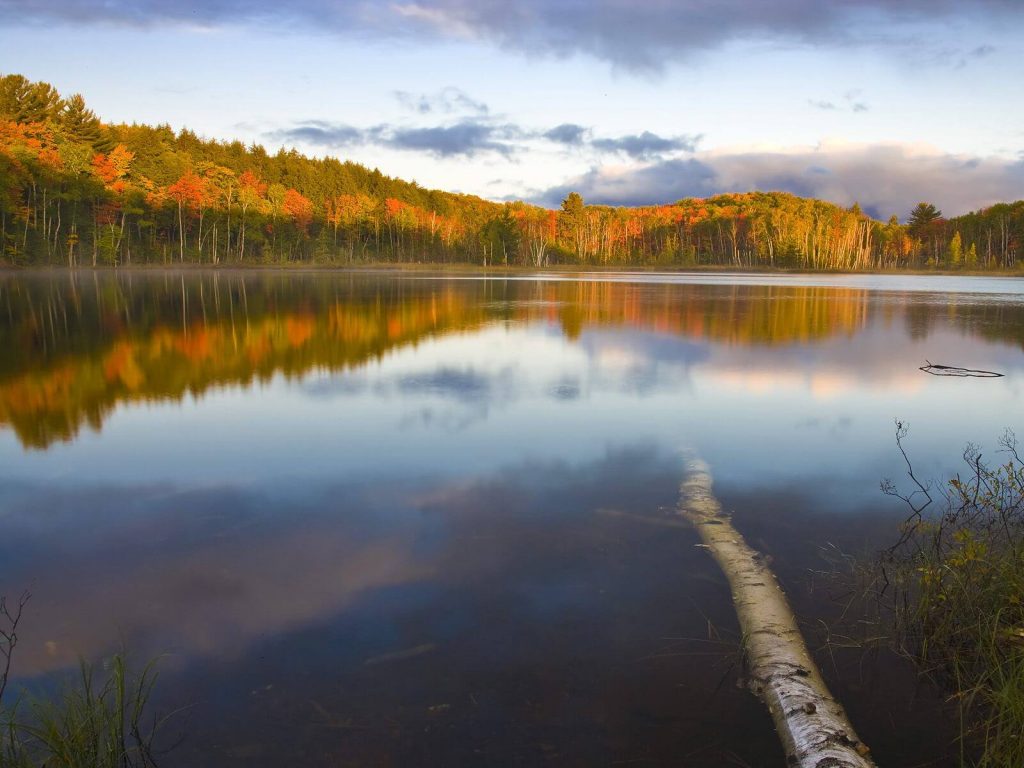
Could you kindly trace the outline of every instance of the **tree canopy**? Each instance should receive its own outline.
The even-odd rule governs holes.
[[[104,124],[78,94],[63,98],[51,85],[10,74],[0,78],[0,262],[11,264],[121,265],[138,263],[313,262],[463,262],[483,264],[694,265],[770,266],[809,269],[888,269],[932,267],[1014,268],[1024,235],[1024,202],[1002,204],[947,220],[932,203],[920,203],[903,226],[894,216],[886,224],[868,217],[857,204],[850,208],[780,192],[754,192],[685,199],[671,204],[630,208],[587,205],[578,192],[569,193],[557,211],[521,202],[501,203],[422,187],[346,160],[305,157],[293,149],[269,153],[263,146],[205,139],[186,129],[175,132],[168,125]]]

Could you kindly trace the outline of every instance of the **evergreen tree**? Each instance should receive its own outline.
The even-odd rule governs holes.
[[[941,218],[942,213],[934,204],[921,202],[911,212],[908,222],[908,227],[910,234],[916,237],[920,237],[927,232],[930,226]]]
[[[113,148],[113,144],[94,112],[86,107],[84,99],[80,94],[73,94],[64,104],[58,115],[58,124],[65,137],[72,142],[89,145],[99,152],[108,152]]]
[[[0,117],[21,123],[44,123],[53,120],[59,112],[63,102],[58,93],[50,84],[42,82],[33,83],[21,75],[7,75],[0,78]]]

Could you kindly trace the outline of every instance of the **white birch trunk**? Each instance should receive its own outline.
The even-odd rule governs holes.
[[[787,764],[804,768],[874,768],[868,749],[859,739],[840,704],[832,697],[804,642],[785,596],[762,555],[748,546],[711,492],[712,479],[706,463],[691,459],[680,492],[678,512],[693,524],[707,548],[728,579],[743,635],[749,687],[768,707],[785,751]]]

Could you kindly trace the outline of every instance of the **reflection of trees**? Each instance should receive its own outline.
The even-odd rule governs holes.
[[[187,394],[198,395],[212,387],[266,381],[276,374],[299,376],[315,368],[340,370],[363,363],[394,347],[457,328],[473,327],[481,322],[482,310],[468,305],[464,296],[453,290],[405,292],[398,281],[376,283],[371,291],[346,292],[343,285],[314,280],[302,281],[178,276],[171,279],[96,279],[85,292],[81,283],[68,288],[41,281],[8,285],[5,293],[20,300],[15,323],[4,326],[5,353],[0,382],[0,422],[12,425],[25,446],[44,447],[55,441],[72,439],[84,421],[98,429],[106,413],[119,402],[178,400]],[[60,307],[71,315],[54,317],[53,307]]]
[[[174,400],[218,386],[247,385],[279,374],[295,378],[317,368],[335,371],[358,366],[393,349],[431,336],[472,329],[493,321],[544,322],[559,326],[573,340],[588,328],[623,325],[700,340],[737,345],[776,345],[814,342],[840,334],[853,335],[870,321],[872,312],[901,313],[911,335],[927,334],[929,327],[945,319],[987,338],[1023,341],[1024,313],[1017,304],[941,305],[910,300],[906,305],[872,304],[866,291],[802,286],[740,286],[666,285],[592,281],[445,281],[381,278],[368,275],[305,275],[220,273],[168,274],[64,275],[58,279],[28,277],[0,280],[0,424],[11,425],[24,445],[39,448],[74,437],[84,422],[99,429],[108,411],[121,402]]]

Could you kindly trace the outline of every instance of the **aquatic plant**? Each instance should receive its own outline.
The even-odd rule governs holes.
[[[0,618],[4,625],[0,630],[0,768],[151,768],[156,765],[154,739],[167,718],[157,718],[149,714],[149,705],[157,677],[156,660],[148,662],[139,672],[132,672],[123,653],[113,655],[104,666],[105,675],[98,676],[93,665],[81,661],[77,681],[65,686],[56,697],[35,696],[23,693],[9,706],[3,697],[9,687],[11,661],[17,642],[17,628],[29,597],[27,593],[12,606],[0,600]]]
[[[908,473],[917,490],[911,495],[901,494],[891,482],[882,483],[885,491],[902,499],[912,508],[897,541],[879,560],[883,600],[897,646],[915,660],[921,670],[946,690],[961,709],[963,755],[978,751],[980,766],[1024,766],[1024,466],[1014,434],[1007,432],[999,442],[1005,461],[991,465],[972,444],[963,453],[968,472],[951,477],[943,488],[934,489],[918,480],[907,458]],[[901,452],[907,426],[898,422],[896,436]]]

